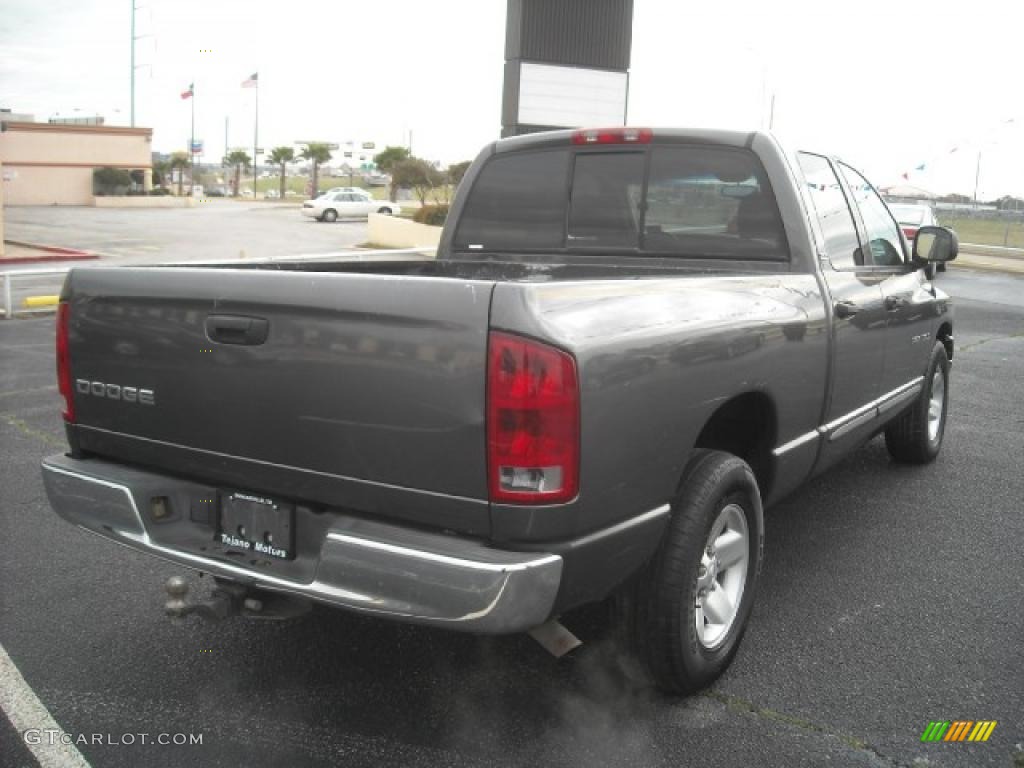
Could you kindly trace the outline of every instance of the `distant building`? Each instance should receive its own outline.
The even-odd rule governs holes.
[[[0,121],[34,122],[35,118],[34,115],[26,113],[14,113],[10,108],[0,108]]]
[[[102,126],[105,122],[105,117],[97,115],[95,116],[77,116],[67,117],[55,116],[48,119],[49,124],[74,125],[97,125]]]
[[[93,170],[106,166],[142,172],[146,189],[151,188],[152,172],[151,146],[153,129],[105,126],[92,124],[60,124],[7,120],[7,113],[0,113],[0,162],[3,166],[4,197],[7,205],[90,205],[93,200]]]

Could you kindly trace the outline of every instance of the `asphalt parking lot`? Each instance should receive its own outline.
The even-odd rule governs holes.
[[[322,223],[301,215],[298,205],[211,199],[188,209],[100,209],[89,207],[6,207],[4,236],[10,240],[100,253],[102,260],[10,265],[11,271],[58,270],[70,266],[155,264],[165,262],[257,259],[308,254],[317,255],[346,252],[368,240],[366,219]],[[25,297],[58,294],[63,276],[58,274],[16,278],[13,284],[13,306],[18,308]],[[0,271],[8,268],[0,260]]]
[[[64,449],[54,376],[52,316],[0,323],[0,644],[63,731],[124,741],[123,734],[201,734],[202,745],[161,746],[115,743],[81,744],[80,751],[93,766],[450,765],[1018,766],[1024,764],[1024,515],[1024,277],[956,270],[941,277],[938,284],[957,298],[956,347],[949,421],[942,453],[934,465],[910,468],[892,464],[879,438],[777,506],[767,515],[766,568],[750,628],[733,667],[708,693],[686,699],[666,698],[628,683],[599,610],[565,619],[587,643],[565,660],[554,660],[527,637],[479,638],[393,624],[324,609],[285,625],[237,620],[212,625],[193,618],[174,624],[162,614],[163,582],[183,570],[87,535],[56,517],[46,502],[38,469],[41,458]],[[998,720],[989,742],[981,744],[920,743],[929,720]],[[17,727],[0,717],[0,766],[37,765]]]
[[[309,253],[325,253],[347,249],[366,240],[366,221],[341,220],[332,224],[322,223],[301,215],[299,205],[214,199],[200,202],[193,208],[143,209],[100,209],[89,207],[5,207],[5,238],[93,251],[104,255],[106,260],[126,264],[178,261],[260,258]]]

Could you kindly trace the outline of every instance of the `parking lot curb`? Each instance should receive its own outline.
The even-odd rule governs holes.
[[[7,264],[40,263],[55,261],[75,261],[97,259],[103,257],[99,253],[66,247],[15,240],[5,239],[5,243],[15,246],[23,247],[45,252],[46,255],[10,257],[0,257],[0,266]]]

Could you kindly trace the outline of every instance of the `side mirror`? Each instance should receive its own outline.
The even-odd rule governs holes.
[[[945,262],[954,260],[958,254],[959,243],[957,235],[953,230],[944,227],[927,225],[921,227],[916,234],[913,243],[913,259],[917,264],[926,263]]]

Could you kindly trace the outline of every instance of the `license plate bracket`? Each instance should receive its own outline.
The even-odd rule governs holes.
[[[228,551],[251,554],[272,559],[287,560],[294,559],[294,504],[247,493],[237,492],[220,492],[218,496],[218,516],[217,539]]]

